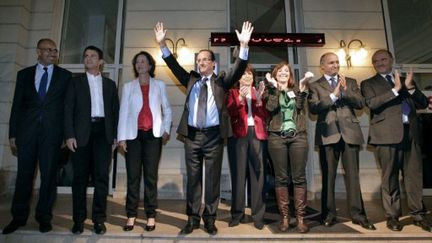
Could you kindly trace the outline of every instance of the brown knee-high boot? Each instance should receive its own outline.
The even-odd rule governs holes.
[[[297,228],[299,233],[306,233],[310,230],[309,229],[308,225],[304,222],[304,218],[306,213],[307,199],[307,192],[306,188],[296,187],[294,189],[294,196],[296,212]]]
[[[281,218],[279,226],[279,230],[283,232],[287,231],[289,227],[289,199],[288,188],[286,187],[276,187],[275,189],[277,202]]]

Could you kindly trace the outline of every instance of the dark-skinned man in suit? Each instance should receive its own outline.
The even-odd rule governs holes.
[[[39,195],[35,216],[39,224],[39,232],[46,232],[51,231],[52,209],[57,195],[56,181],[57,163],[63,139],[63,125],[62,127],[64,99],[67,87],[71,77],[70,72],[55,65],[58,60],[58,52],[55,41],[45,38],[38,41],[37,48],[38,64],[25,68],[18,72],[9,125],[9,136],[12,153],[17,156],[18,166],[14,197],[12,203],[11,211],[13,219],[3,230],[3,234],[9,234],[26,224],[30,211],[30,200],[32,193],[36,167],[39,165],[41,184],[40,182]]]

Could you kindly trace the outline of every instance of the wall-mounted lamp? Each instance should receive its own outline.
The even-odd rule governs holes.
[[[347,46],[344,40],[340,40],[340,48],[338,52],[339,59],[343,59],[347,61],[346,62],[348,68],[352,67],[352,62],[358,63],[364,60],[367,56],[367,51],[364,47],[364,45],[361,40],[357,39],[352,39]]]
[[[173,52],[173,56],[177,59],[178,58],[178,54],[177,51],[180,43],[182,48],[186,47],[186,43],[184,38],[181,38],[177,39],[175,43],[174,42],[173,40],[169,38],[165,38],[166,41],[171,43],[173,48],[172,47]]]
[[[192,53],[188,49],[184,38],[180,38],[175,41],[175,42],[171,39],[169,38],[164,39],[172,45],[173,56],[178,60],[178,62],[182,65],[193,65],[194,58]],[[179,50],[179,46],[180,44],[180,48]]]

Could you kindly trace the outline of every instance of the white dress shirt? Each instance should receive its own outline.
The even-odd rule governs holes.
[[[91,117],[105,117],[104,112],[103,92],[102,83],[102,77],[100,73],[96,75],[93,75],[87,72],[86,73],[90,90],[91,104]]]

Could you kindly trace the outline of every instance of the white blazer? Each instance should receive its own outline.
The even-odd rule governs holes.
[[[143,99],[140,84],[138,78],[124,84],[123,87],[120,106],[117,141],[132,140],[137,137],[138,129],[138,117],[143,105]],[[163,81],[150,78],[149,87],[149,104],[152,116],[153,124],[153,135],[156,137],[161,137],[164,132],[170,134],[170,131],[172,119],[172,113],[167,96],[166,87]]]

